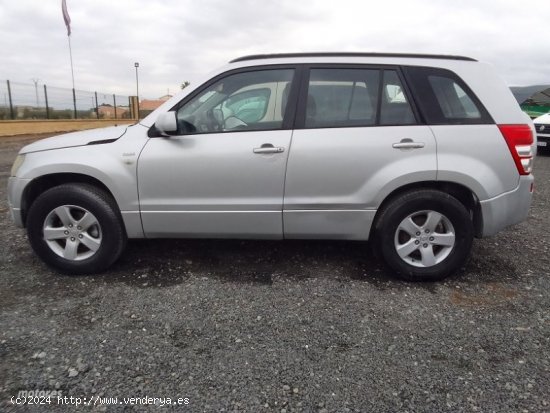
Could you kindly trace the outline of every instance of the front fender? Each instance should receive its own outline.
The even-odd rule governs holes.
[[[122,156],[100,150],[99,146],[85,147],[79,147],[62,149],[45,152],[29,153],[26,158],[18,173],[18,178],[29,183],[36,179],[55,174],[75,174],[88,176],[101,182],[111,192],[121,211],[139,211],[139,206],[137,192],[136,177],[137,173],[136,166],[136,157],[126,159]]]

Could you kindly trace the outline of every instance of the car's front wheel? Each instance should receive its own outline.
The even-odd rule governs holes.
[[[388,265],[401,278],[411,281],[440,280],[455,272],[463,266],[468,258],[473,240],[473,224],[468,211],[461,202],[449,194],[440,191],[427,189],[410,191],[394,199],[380,211],[380,215],[376,223],[374,245],[377,251]]]
[[[28,211],[27,222],[27,231],[30,243],[36,253],[50,266],[63,273],[74,274],[96,273],[105,270],[119,257],[126,243],[126,236],[116,204],[110,195],[93,186],[85,184],[63,184],[45,191],[33,203]]]

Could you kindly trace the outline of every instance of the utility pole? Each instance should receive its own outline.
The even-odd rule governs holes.
[[[35,88],[36,102],[36,106],[38,109],[39,105],[38,86],[38,83],[40,79],[36,78],[37,79],[33,78],[31,80],[33,81]]]
[[[136,73],[136,87],[137,105],[137,117],[139,121],[139,85],[138,74],[139,62],[135,62],[134,64]]]

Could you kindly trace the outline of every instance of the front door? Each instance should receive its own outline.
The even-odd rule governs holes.
[[[178,121],[178,134],[167,138],[151,138],[143,149],[138,162],[138,185],[142,220],[145,234],[149,237],[215,237],[282,238],[282,208],[285,173],[292,132],[285,119],[292,110],[287,103],[294,73],[293,69],[282,68],[239,72],[216,78],[175,108]]]

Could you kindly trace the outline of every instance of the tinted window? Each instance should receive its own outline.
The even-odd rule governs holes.
[[[494,123],[489,114],[475,95],[459,77],[449,70],[423,67],[406,67],[404,71],[408,79],[419,106],[428,124],[489,124]]]
[[[481,115],[479,111],[472,100],[454,80],[447,77],[431,75],[427,77],[433,90],[444,117],[448,119],[461,119],[465,118],[480,119]]]
[[[305,128],[322,127],[374,125],[376,121],[377,109],[377,98],[379,86],[379,70],[345,69],[311,69],[310,75],[307,100]]]
[[[204,89],[197,95],[178,109],[177,114],[179,133],[184,134],[255,130],[269,130],[282,128],[285,111],[288,100],[288,96],[294,72],[291,68],[279,70],[265,70],[233,74],[221,79]]]

